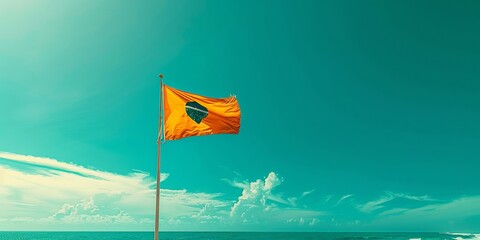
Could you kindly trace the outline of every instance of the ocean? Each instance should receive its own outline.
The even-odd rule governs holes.
[[[480,234],[466,233],[410,233],[406,232],[398,233],[336,233],[322,232],[318,233],[288,232],[160,232],[160,240],[225,240],[229,239],[236,240],[315,240],[413,240],[480,240]],[[0,240],[96,240],[153,240],[153,232],[0,232]]]

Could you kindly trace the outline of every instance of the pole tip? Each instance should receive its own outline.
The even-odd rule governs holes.
[[[163,73],[160,73],[159,76],[162,80],[164,76]]]

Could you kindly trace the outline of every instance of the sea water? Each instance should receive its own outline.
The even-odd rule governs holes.
[[[160,232],[160,240],[224,240],[228,239],[237,240],[314,240],[480,240],[480,234],[466,233],[410,233],[406,232],[398,233],[340,233],[336,232],[332,233],[322,232],[318,233],[288,232]],[[153,232],[0,232],[0,240],[135,240],[153,240]]]

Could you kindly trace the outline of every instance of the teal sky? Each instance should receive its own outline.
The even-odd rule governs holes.
[[[240,135],[198,136],[162,144],[162,167],[161,230],[349,231],[477,231],[480,223],[480,197],[478,172],[480,155],[480,27],[480,3],[475,1],[210,1],[1,1],[0,9],[0,230],[153,230],[159,73],[165,73],[165,83],[175,88],[211,97],[238,96],[242,117]]]

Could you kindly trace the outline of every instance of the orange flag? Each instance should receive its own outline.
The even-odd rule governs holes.
[[[238,134],[240,127],[240,118],[241,114],[239,105],[237,99],[233,96],[225,98],[210,98],[182,91],[163,85],[164,117],[164,140],[174,140],[192,136],[196,136],[216,134]]]

